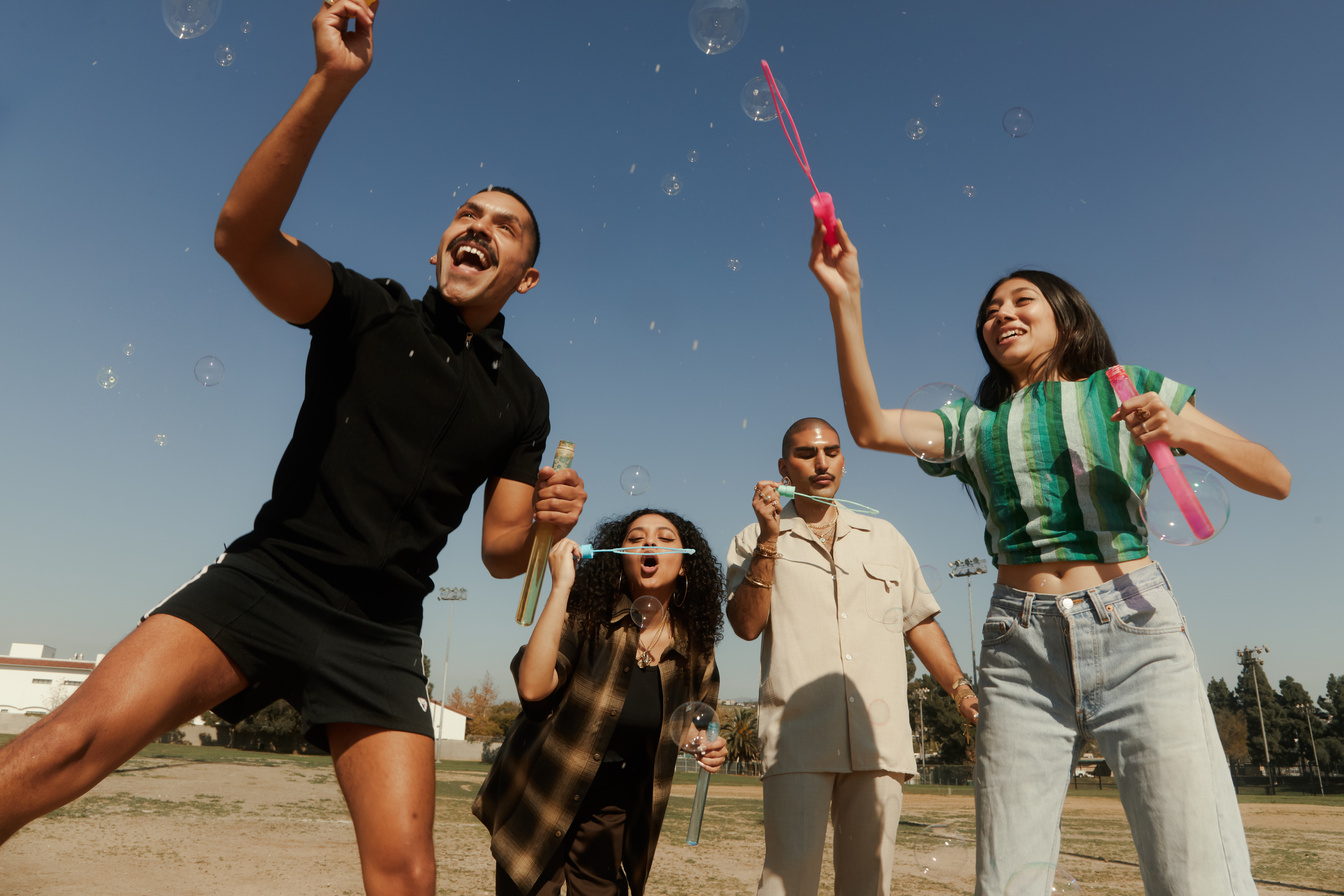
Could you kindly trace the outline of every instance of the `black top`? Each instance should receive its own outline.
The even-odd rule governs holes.
[[[305,395],[290,442],[277,469],[271,499],[260,509],[252,532],[233,542],[228,551],[259,550],[283,570],[358,613],[383,622],[420,625],[422,598],[430,591],[439,553],[466,512],[473,492],[491,477],[534,483],[549,431],[549,404],[543,384],[503,338],[503,314],[475,335],[433,287],[418,301],[412,301],[401,285],[389,279],[371,280],[332,262],[334,288],[328,304],[306,327],[312,335],[305,376]]]
[[[604,756],[604,761],[632,762],[641,767],[651,766],[658,738],[661,734],[663,718],[661,684],[661,674],[658,664],[642,668],[637,665],[632,671],[623,706]]]

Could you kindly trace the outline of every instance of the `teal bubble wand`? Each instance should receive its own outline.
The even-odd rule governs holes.
[[[820,503],[830,504],[834,506],[843,506],[857,513],[869,515],[877,515],[881,512],[876,509],[854,501],[836,498],[797,493],[796,488],[791,485],[782,484],[775,488],[780,497],[786,499],[805,498]]]
[[[717,715],[712,707],[702,702],[694,701],[682,705],[672,712],[668,725],[668,732],[676,744],[679,750],[698,757],[709,745],[718,740],[720,725]],[[694,846],[699,842],[709,783],[710,772],[701,766],[698,777],[697,786],[688,828],[687,845]]]

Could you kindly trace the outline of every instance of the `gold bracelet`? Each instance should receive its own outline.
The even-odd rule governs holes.
[[[779,555],[775,544],[771,544],[767,547],[759,542],[753,551],[753,556],[759,556],[765,559],[778,559]]]
[[[773,583],[767,583],[753,579],[748,573],[744,576],[746,583],[747,583],[757,587],[769,590],[773,588]]]

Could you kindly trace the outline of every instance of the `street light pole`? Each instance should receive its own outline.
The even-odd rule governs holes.
[[[922,772],[925,753],[925,734],[923,712],[923,704],[925,699],[929,693],[929,688],[922,686],[918,686],[912,689],[912,691],[919,701],[919,728],[920,748],[919,763],[917,767],[920,774],[921,783],[923,783]]]
[[[988,572],[985,559],[980,558],[969,558],[948,563],[952,570],[948,577],[965,577],[968,585],[968,614],[971,656],[971,677],[973,686],[978,686],[978,679],[974,640],[974,619],[972,599],[971,577]]]
[[[1318,780],[1318,787],[1322,796],[1325,795],[1316,748],[1314,742],[1314,734],[1312,730],[1311,717],[1308,711],[1312,706],[1308,703],[1296,704],[1296,707],[1302,710],[1307,723],[1307,727],[1313,754],[1313,762]]]
[[[451,636],[453,609],[453,604],[449,603],[448,632],[445,649],[442,691],[439,701],[439,716],[435,742],[435,761],[439,761],[439,752],[446,706],[445,705],[449,650],[451,642]],[[441,587],[436,598],[441,601],[463,601],[467,599],[467,589],[462,587]]]
[[[1244,669],[1252,678],[1257,704],[1257,710],[1262,736],[1262,745],[1264,749],[1265,767],[1269,778],[1271,795],[1276,795],[1276,789],[1273,770],[1270,760],[1267,742],[1267,737],[1263,719],[1263,712],[1258,687],[1258,676],[1255,671],[1255,665],[1264,666],[1264,660],[1259,658],[1259,654],[1269,652],[1269,648],[1264,645],[1259,647],[1248,647],[1235,651]]]

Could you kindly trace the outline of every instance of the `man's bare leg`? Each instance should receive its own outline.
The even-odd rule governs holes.
[[[435,862],[432,831],[435,802],[434,748],[432,739],[418,734],[347,723],[328,725],[328,737],[337,774],[354,823],[367,896],[432,896],[435,892]]]
[[[0,844],[22,826],[80,796],[158,736],[242,690],[248,683],[236,665],[200,630],[178,618],[160,614],[145,620],[109,653],[71,697],[0,750]]]

